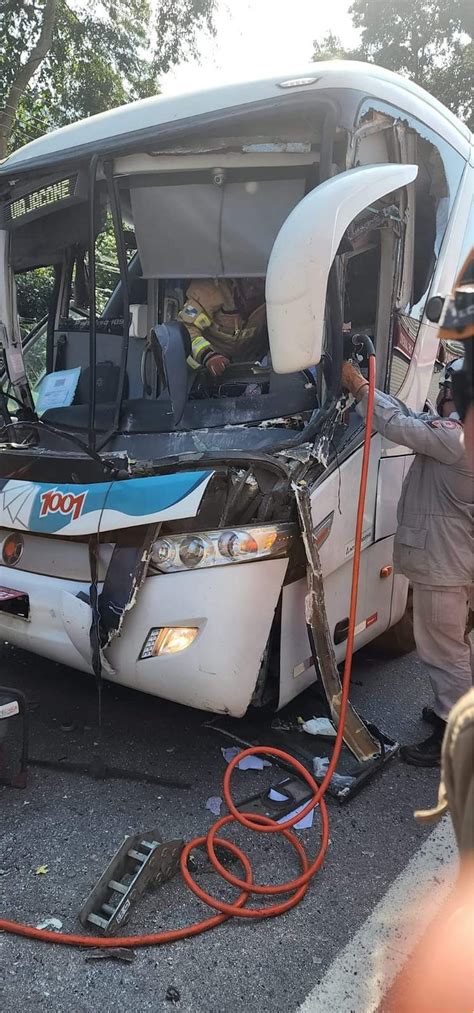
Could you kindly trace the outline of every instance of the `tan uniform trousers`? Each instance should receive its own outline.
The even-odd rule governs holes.
[[[434,696],[434,710],[441,719],[447,720],[450,710],[465,693],[471,689],[473,681],[473,654],[471,642],[466,632],[471,592],[471,586],[449,587],[442,588],[413,583],[414,636],[418,655],[428,668]]]

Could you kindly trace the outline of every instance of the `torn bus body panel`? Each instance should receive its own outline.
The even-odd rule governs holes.
[[[141,537],[137,545],[115,545],[98,601],[98,608],[100,628],[101,650],[105,650],[113,638],[120,635],[125,614],[133,608],[136,602],[138,593],[147,573],[154,541],[159,529],[153,524],[141,530]]]
[[[318,670],[332,719],[337,727],[339,720],[342,691],[326,610],[324,588],[318,548],[313,533],[313,526],[311,518],[311,504],[308,486],[303,483],[293,483],[293,489],[298,509],[303,540],[305,547],[308,566],[308,594],[306,600],[306,620],[311,642],[314,646],[318,664]],[[381,754],[381,744],[371,735],[370,731],[349,702],[345,722],[344,741],[359,761],[372,760]]]

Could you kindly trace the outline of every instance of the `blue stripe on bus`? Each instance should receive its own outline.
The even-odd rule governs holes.
[[[151,476],[144,478],[93,484],[93,485],[36,483],[13,480],[0,480],[0,525],[13,526],[41,533],[54,533],[60,531],[77,519],[91,513],[99,513],[110,510],[123,515],[125,527],[128,519],[159,515],[184,500],[209,478],[211,471],[175,472],[168,475]]]

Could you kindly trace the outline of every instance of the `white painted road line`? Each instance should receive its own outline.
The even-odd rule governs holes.
[[[445,898],[452,884],[457,866],[457,855],[454,835],[449,817],[444,817],[418,850],[361,927],[330,965],[324,976],[299,1008],[300,1013],[375,1013],[393,981]]]

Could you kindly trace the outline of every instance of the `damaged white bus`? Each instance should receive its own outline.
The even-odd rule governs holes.
[[[377,384],[421,410],[430,391],[438,351],[437,328],[425,315],[428,296],[448,293],[472,236],[473,151],[470,132],[437,101],[407,81],[375,66],[339,62],[317,64],[297,76],[234,85],[184,96],[151,98],[74,124],[27,144],[0,165],[0,330],[4,361],[0,405],[0,637],[8,642],[70,666],[190,706],[241,717],[251,704],[282,707],[317,678],[305,622],[305,559],[292,486],[304,480],[310,491],[314,536],[321,555],[328,621],[338,662],[345,654],[357,492],[363,434],[361,420],[341,395],[340,371],[344,348],[355,333],[370,335],[377,353]],[[404,621],[407,581],[391,572],[398,495],[410,461],[410,453],[373,433],[355,643],[358,648]],[[255,362],[238,353],[220,377],[189,366],[189,333],[178,319],[191,279],[266,279],[268,346]],[[46,324],[21,337],[15,291],[25,273],[47,267],[53,277]],[[104,309],[99,298],[100,235],[113,229],[121,278]]]

